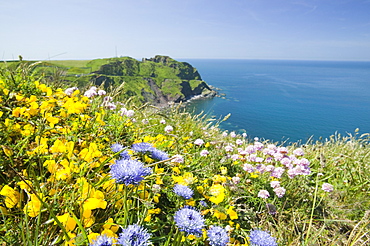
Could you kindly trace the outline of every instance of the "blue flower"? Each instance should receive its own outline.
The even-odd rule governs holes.
[[[132,184],[135,185],[139,184],[144,178],[144,176],[146,176],[152,173],[152,169],[148,167],[144,167],[144,164],[138,161],[134,160],[117,160],[114,162],[116,163],[111,166],[111,170],[110,173],[112,177],[112,178],[116,180],[116,183],[128,185]]]
[[[118,243],[119,245],[128,246],[146,246],[150,245],[150,241],[149,240],[151,236],[151,234],[147,232],[148,231],[144,228],[140,226],[135,224],[136,225],[130,225],[125,229],[122,230],[122,233],[119,234]]]
[[[154,147],[150,144],[145,142],[139,142],[141,143],[136,143],[132,145],[132,149],[136,152],[148,152],[152,151]]]
[[[111,150],[116,153],[121,151],[121,149],[122,151],[124,147],[120,144],[118,143],[116,143],[111,146]]]
[[[268,232],[260,230],[253,230],[251,231],[250,232],[249,238],[250,240],[251,246],[277,246],[276,239],[277,238],[272,237]]]
[[[178,195],[184,197],[182,198],[188,199],[192,198],[193,194],[193,190],[192,190],[187,186],[182,185],[178,184],[177,183],[174,187],[173,191]]]
[[[122,160],[130,160],[131,158],[130,154],[126,151],[124,151],[119,154],[120,155]]]
[[[109,237],[104,234],[105,235],[98,236],[95,241],[94,239],[91,245],[90,243],[89,246],[111,246],[113,245],[113,241],[112,238]]]
[[[226,246],[229,241],[229,237],[225,229],[219,226],[212,226],[207,232],[208,240],[211,246]]]
[[[206,207],[209,205],[203,200],[202,199],[199,203],[201,206]]]
[[[169,157],[168,154],[153,147],[151,151],[150,149],[151,157],[160,161],[166,160],[170,158]]]
[[[199,212],[194,208],[190,206],[186,206],[179,210],[175,213],[174,218],[176,224],[180,231],[183,231],[189,234],[200,236],[202,235],[202,228],[205,226],[204,221],[205,221],[200,212]]]

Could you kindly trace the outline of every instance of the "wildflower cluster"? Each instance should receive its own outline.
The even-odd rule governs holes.
[[[60,244],[65,245],[151,245],[154,241],[160,245],[188,245],[209,245],[213,246],[244,245],[249,241],[251,245],[276,245],[276,239],[261,231],[252,230],[247,241],[245,235],[254,225],[252,220],[246,220],[248,209],[265,208],[266,200],[273,198],[272,204],[291,195],[288,186],[289,182],[312,174],[309,158],[305,158],[303,149],[278,146],[257,140],[251,143],[235,133],[221,133],[218,128],[193,119],[190,114],[160,114],[149,107],[138,109],[137,105],[119,101],[101,88],[94,86],[82,92],[76,87],[57,89],[36,80],[31,76],[9,75],[0,77],[0,135],[1,139],[0,166],[2,172],[0,188],[1,202],[1,212],[6,221],[0,236],[8,241],[31,238],[29,228],[37,227],[42,236],[33,235],[36,239],[45,238],[44,245]],[[15,239],[13,226],[6,229],[7,225],[20,223],[25,229],[21,237]],[[333,191],[334,187],[325,182],[322,186],[323,193]]]

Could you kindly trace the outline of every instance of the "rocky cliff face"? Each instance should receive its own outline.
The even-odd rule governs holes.
[[[203,97],[213,97],[216,93],[202,80],[198,71],[188,63],[184,62],[179,62],[167,56],[155,56],[154,58],[144,59],[141,62],[129,57],[119,58],[115,58],[100,66],[98,70],[94,71],[93,81],[98,85],[103,83],[107,86],[118,86],[123,80],[125,84],[123,93],[127,96],[133,97],[137,100],[143,102],[148,102],[157,105],[165,106],[169,102],[184,102],[196,96]]]

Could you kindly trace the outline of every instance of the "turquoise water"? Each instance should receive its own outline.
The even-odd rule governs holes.
[[[188,62],[198,69],[203,79],[209,84],[221,89],[220,93],[226,93],[225,99],[217,98],[192,102],[188,108],[196,113],[203,111],[209,115],[219,118],[231,113],[231,117],[226,122],[221,124],[221,128],[239,133],[246,132],[250,138],[258,137],[275,141],[283,141],[294,142],[300,140],[304,142],[312,136],[314,140],[320,137],[327,138],[337,132],[342,134],[353,133],[357,127],[361,133],[370,132],[370,62],[305,61],[261,60],[213,60],[189,59],[184,61]]]

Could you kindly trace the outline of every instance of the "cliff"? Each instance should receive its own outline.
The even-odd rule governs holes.
[[[47,68],[57,64],[64,71],[59,74],[64,83],[82,88],[92,84],[103,86],[108,90],[112,88],[116,88],[124,83],[121,93],[122,98],[132,97],[135,101],[143,103],[146,102],[156,105],[164,106],[171,102],[177,103],[186,101],[194,97],[212,97],[217,94],[202,80],[198,70],[188,63],[177,61],[167,56],[158,56],[148,59],[145,58],[140,61],[130,57],[126,57],[91,60],[77,66],[68,66],[68,62],[54,61],[43,64],[44,68],[43,72],[47,72]],[[49,77],[53,77],[50,73]],[[73,64],[71,60],[70,64]]]

